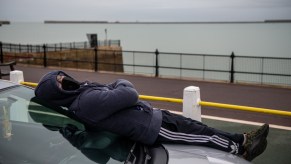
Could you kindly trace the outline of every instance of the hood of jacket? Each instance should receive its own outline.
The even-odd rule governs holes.
[[[36,97],[37,97],[60,106],[69,107],[78,96],[80,93],[80,89],[69,91],[63,89],[59,87],[57,79],[58,74],[59,75],[61,75],[73,78],[72,77],[62,71],[53,71],[44,75],[39,82],[37,88],[36,86],[35,93]]]

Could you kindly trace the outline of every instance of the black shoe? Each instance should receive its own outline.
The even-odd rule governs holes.
[[[259,155],[263,153],[265,150],[267,146],[267,140],[266,140],[269,130],[269,125],[267,124],[265,124],[258,129],[245,134],[247,139],[245,146],[244,144],[245,154],[243,155],[246,160],[251,161]]]

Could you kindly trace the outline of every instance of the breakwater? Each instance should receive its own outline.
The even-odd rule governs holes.
[[[27,46],[23,45],[27,49],[22,48],[18,48],[22,45],[3,44],[1,43],[1,62],[15,61],[19,64],[25,65],[31,65],[49,67],[70,68],[74,69],[87,70],[103,71],[120,72],[124,72],[123,68],[123,64],[122,49],[120,46],[100,46],[92,48],[81,48],[83,49],[71,48],[49,47],[45,45],[41,46]]]

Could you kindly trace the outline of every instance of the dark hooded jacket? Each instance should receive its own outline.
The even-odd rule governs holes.
[[[153,110],[151,106],[147,102],[139,101],[137,92],[134,88],[133,84],[126,80],[120,79],[111,84],[105,85],[96,83],[84,82],[80,84],[80,88],[75,90],[69,91],[61,89],[58,85],[57,79],[57,75],[63,75],[69,77],[69,75],[61,71],[54,71],[45,75],[40,81],[35,91],[36,97],[54,104],[57,105],[66,107],[75,115],[86,124],[91,127],[110,131],[117,134],[128,137],[133,140],[141,142],[145,144],[153,144],[157,137],[161,126],[162,118],[161,110],[155,109]]]

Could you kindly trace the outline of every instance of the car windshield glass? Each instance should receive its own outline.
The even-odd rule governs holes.
[[[80,123],[71,119],[66,116],[59,113],[52,109],[47,107],[42,104],[40,104],[34,96],[34,92],[32,89],[24,87],[14,87],[14,88],[7,90],[2,91],[0,96],[0,100],[1,104],[3,104],[2,108],[6,108],[7,112],[5,113],[9,114],[9,119],[12,121],[24,122],[29,123],[41,123],[45,125],[50,126],[62,127],[67,124],[73,124],[77,126],[82,129],[84,129]],[[63,108],[64,112],[66,109]]]
[[[5,90],[1,90],[0,95],[0,125],[1,129],[0,134],[0,163],[123,163],[126,159],[132,146],[134,143],[130,140],[121,137],[109,132],[99,130],[93,131],[85,131],[86,127],[81,123],[66,116],[43,104],[36,101],[33,89],[21,86],[16,86]],[[60,108],[65,111],[68,109]]]

